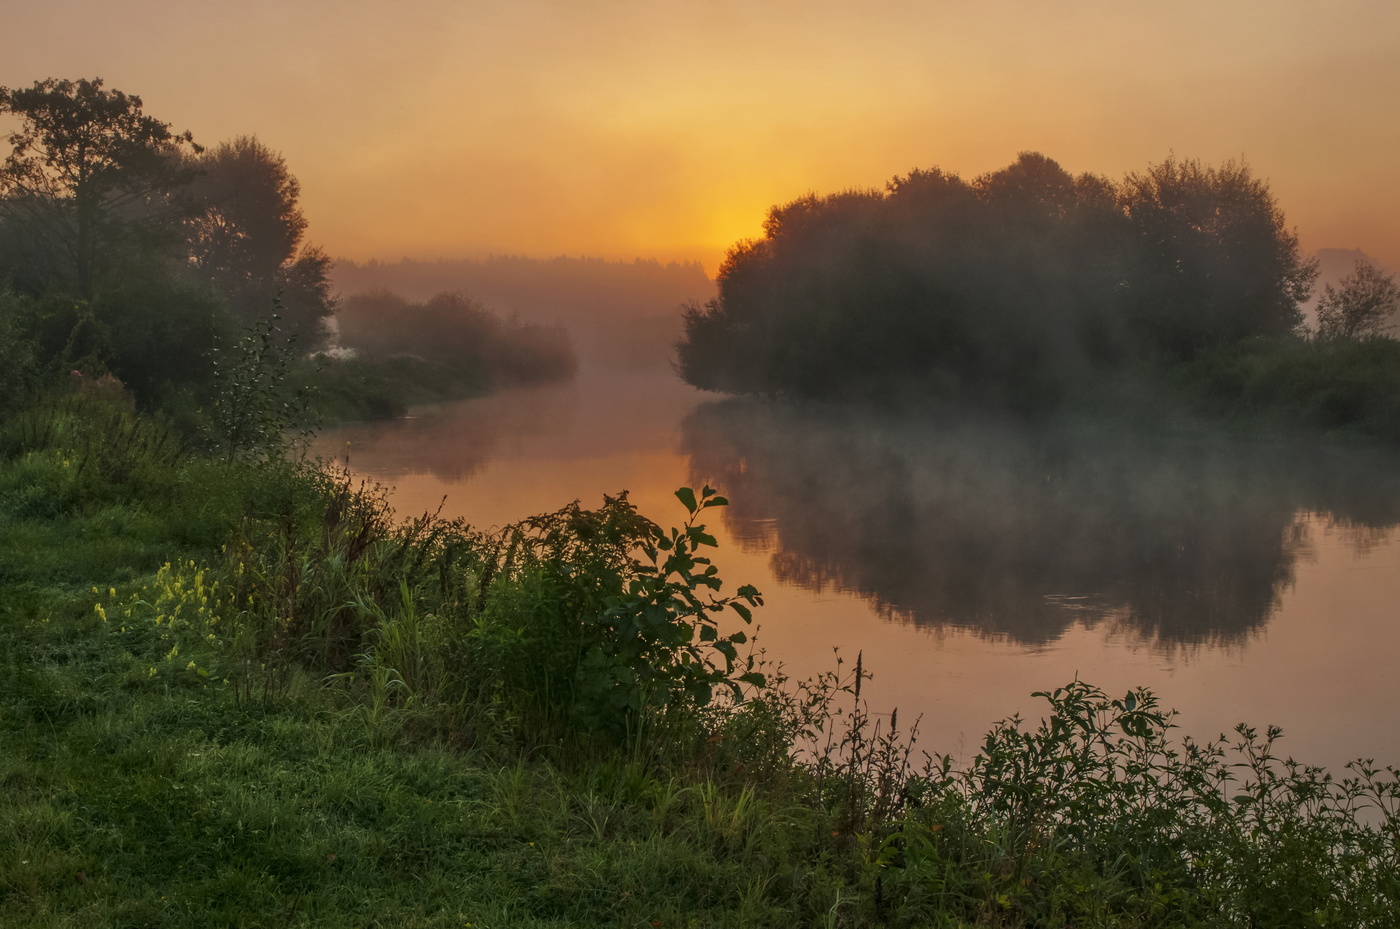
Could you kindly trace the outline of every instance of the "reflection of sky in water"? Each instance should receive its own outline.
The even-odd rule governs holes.
[[[877,677],[867,693],[879,709],[900,705],[902,720],[922,712],[925,748],[971,755],[989,723],[1012,712],[1040,713],[1030,694],[1078,677],[1117,692],[1144,683],[1183,713],[1182,726],[1198,736],[1213,736],[1241,721],[1285,726],[1284,753],[1335,766],[1357,754],[1400,762],[1400,729],[1391,718],[1400,690],[1392,664],[1400,652],[1399,470],[1352,456],[1289,454],[1271,448],[1078,436],[1072,441],[1034,441],[990,427],[943,427],[937,436],[881,427],[870,418],[823,428],[750,405],[716,404],[669,378],[633,372],[606,379],[588,376],[576,385],[519,391],[420,412],[416,419],[329,431],[316,449],[328,457],[346,447],[355,470],[396,486],[394,503],[404,515],[436,509],[486,527],[626,489],[644,514],[664,524],[681,519],[673,489],[707,479],[733,500],[716,532],[722,546],[715,559],[730,586],[752,581],[765,593],[759,643],[801,677],[828,668],[835,646],[852,661],[859,650]]]

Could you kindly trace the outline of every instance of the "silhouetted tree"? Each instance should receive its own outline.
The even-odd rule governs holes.
[[[677,346],[679,373],[693,385],[720,391],[853,397],[904,395],[974,396],[1029,410],[1051,405],[1095,368],[1161,352],[1185,358],[1209,344],[1293,331],[1313,275],[1266,187],[1239,164],[1216,169],[1171,159],[1117,185],[1096,175],[1073,176],[1047,156],[1027,152],[1007,167],[969,182],[936,168],[893,179],[883,191],[850,191],[823,197],[811,194],[770,211],[762,239],[736,244],[719,270],[717,299],[683,307],[685,334]]]
[[[22,89],[0,88],[0,112],[18,117],[21,127],[7,137],[13,151],[0,167],[0,191],[6,223],[20,228],[27,243],[25,271],[35,285],[65,285],[81,297],[91,297],[100,274],[110,267],[113,250],[128,250],[168,228],[172,191],[192,176],[179,155],[197,149],[189,133],[176,134],[167,124],[144,114],[140,97],[102,88],[102,79],[72,81],[49,79]]]
[[[252,136],[227,141],[189,160],[197,175],[187,192],[188,214],[185,229],[189,257],[194,266],[226,296],[238,317],[246,324],[267,312],[280,292],[284,323],[308,345],[320,336],[322,320],[335,311],[328,278],[331,261],[321,250],[301,244],[307,223],[297,203],[301,187],[282,157]]]
[[[1319,339],[1352,338],[1380,335],[1393,328],[1388,321],[1400,306],[1400,285],[1396,284],[1393,275],[1387,274],[1368,262],[1357,260],[1353,271],[1342,279],[1336,288],[1327,283],[1317,305],[1318,330],[1315,336]]]
[[[853,191],[826,197],[811,195],[770,211],[763,240],[737,244],[719,271],[717,300],[685,308],[686,336],[677,347],[681,375],[698,386],[726,391],[868,396],[902,392],[993,395],[1017,406],[1043,405],[1082,364],[1088,346],[1104,343],[1123,270],[1121,258],[1125,222],[1108,181],[1088,175],[1076,178],[1042,155],[1026,152],[1013,165],[970,182],[936,169],[893,179],[884,191]]]
[[[1128,312],[1132,323],[1149,346],[1182,357],[1191,357],[1205,347],[1238,341],[1246,337],[1282,335],[1294,331],[1303,320],[1298,305],[1309,297],[1317,265],[1300,257],[1297,235],[1286,227],[1284,218],[1265,182],[1253,177],[1245,163],[1231,161],[1217,167],[1171,157],[1141,174],[1128,174],[1121,188],[1121,201],[1134,233],[1138,261],[1127,283]]]

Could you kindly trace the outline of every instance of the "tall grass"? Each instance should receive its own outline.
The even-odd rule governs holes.
[[[863,659],[798,683],[734,632],[762,601],[751,587],[728,592],[707,553],[714,543],[701,522],[724,498],[682,489],[683,523],[663,530],[619,495],[594,511],[575,505],[490,534],[431,514],[405,520],[392,513],[381,488],[284,460],[213,462],[186,451],[173,431],[106,398],[83,397],[32,409],[0,428],[0,884],[0,923],[17,925],[830,926],[1392,926],[1400,897],[1400,771],[1362,761],[1334,774],[1278,757],[1278,730],[1241,728],[1231,738],[1200,742],[1179,736],[1155,695],[1141,690],[1114,698],[1078,680],[1048,694],[1044,719],[999,723],[967,766],[921,750],[915,723],[870,712]]]

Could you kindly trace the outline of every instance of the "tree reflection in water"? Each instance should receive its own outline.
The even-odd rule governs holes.
[[[1034,646],[1054,641],[1073,624],[1106,624],[1164,646],[1231,643],[1262,627],[1292,584],[1296,560],[1309,557],[1309,520],[1318,513],[1352,533],[1357,547],[1378,544],[1400,521],[1400,473],[1393,455],[1333,451],[1196,436],[1188,439],[1086,428],[1055,428],[945,414],[918,420],[889,414],[730,399],[701,406],[683,424],[683,448],[691,457],[692,483],[719,486],[733,502],[724,512],[730,531],[746,548],[769,550],[778,579],[815,590],[832,588],[862,595],[888,616],[928,627],[956,626]]]

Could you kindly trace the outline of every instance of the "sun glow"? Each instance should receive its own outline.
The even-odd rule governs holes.
[[[915,167],[941,166],[969,176],[1002,167],[1023,150],[1040,150],[1071,169],[1119,176],[1175,153],[1214,162],[1243,155],[1272,186],[1307,247],[1360,246],[1392,266],[1400,263],[1400,195],[1389,156],[1400,147],[1400,124],[1386,118],[1400,73],[1400,7],[1378,0],[1353,0],[1320,10],[1300,0],[1251,0],[1226,6],[1194,0],[1165,9],[1083,0],[1048,6],[1009,1],[969,6],[887,0],[858,12],[842,2],[685,5],[617,0],[584,8],[551,0],[496,4],[420,0],[392,13],[364,1],[335,7],[254,0],[233,9],[144,0],[121,12],[82,0],[60,0],[15,11],[0,45],[0,83],[13,87],[51,76],[103,76],[109,85],[144,96],[148,111],[208,143],[253,133],[284,155],[302,183],[312,238],[334,254],[355,258],[502,253],[691,257],[712,266],[735,239],[756,234],[767,207],[807,192],[876,186]]]

